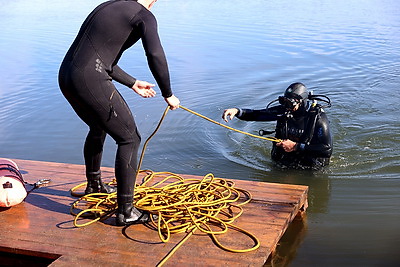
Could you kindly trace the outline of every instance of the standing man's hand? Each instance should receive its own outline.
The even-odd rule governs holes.
[[[132,87],[133,90],[139,95],[145,98],[154,97],[156,94],[155,90],[152,88],[156,85],[154,84],[152,84],[145,81],[136,80],[135,84]]]
[[[175,109],[179,108],[180,102],[180,100],[176,97],[173,95],[167,98],[164,98],[167,103],[169,106],[171,110],[175,110]]]

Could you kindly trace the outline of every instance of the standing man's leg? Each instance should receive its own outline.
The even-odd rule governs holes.
[[[117,195],[118,208],[117,213],[117,224],[122,225],[128,224],[136,220],[140,217],[141,213],[136,210],[133,206],[133,201],[135,181],[137,170],[137,159],[140,142],[140,136],[137,132],[123,142],[117,142],[118,146],[115,165],[115,175],[117,179],[118,188]]]
[[[102,155],[104,143],[106,136],[106,132],[102,130],[100,126],[96,125],[92,125],[86,138],[84,149],[84,155],[86,170],[87,186],[85,190],[85,194],[96,193],[111,193],[116,191],[115,188],[103,183],[101,179],[101,167]]]
[[[118,225],[125,225],[133,222],[139,219],[143,214],[133,206],[133,201],[135,181],[137,170],[138,158],[138,152],[141,140],[140,135],[136,126],[134,118],[129,107],[118,91],[115,90],[111,95],[110,100],[110,110],[109,114],[111,114],[105,123],[105,127],[104,130],[116,141],[118,148],[117,148],[115,164],[115,176],[117,180],[117,201],[118,205],[116,221]],[[144,215],[143,220],[147,219]]]

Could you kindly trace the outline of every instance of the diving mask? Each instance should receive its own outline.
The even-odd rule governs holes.
[[[300,103],[299,100],[292,98],[288,98],[284,96],[279,96],[278,100],[280,104],[284,106],[285,108],[289,110],[293,110],[296,105]]]

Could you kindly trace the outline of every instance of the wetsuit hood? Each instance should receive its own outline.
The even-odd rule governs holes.
[[[306,100],[308,99],[309,94],[307,89],[304,84],[300,83],[293,83],[285,90],[284,95],[279,97],[278,100],[280,104],[284,106],[287,110],[293,110],[295,106],[299,103],[301,108],[304,108]]]
[[[297,82],[292,84],[285,90],[284,96],[285,98],[301,100],[304,100],[308,98],[308,94],[309,94],[306,86],[302,83]]]

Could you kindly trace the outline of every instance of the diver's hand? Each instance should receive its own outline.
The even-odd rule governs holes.
[[[154,84],[152,84],[145,81],[136,80],[134,86],[133,84],[132,88],[136,93],[144,98],[154,97],[156,94],[155,90],[152,88],[156,85]]]
[[[169,106],[171,110],[175,110],[175,109],[179,108],[180,102],[180,100],[175,96],[173,95],[167,98],[164,98],[167,103]]]
[[[224,111],[222,117],[226,123],[227,121],[228,123],[228,116],[231,121],[233,118],[239,111],[237,108],[230,108],[225,110]]]
[[[276,144],[278,146],[283,148],[285,152],[292,152],[297,150],[297,143],[288,139],[286,139],[281,142]]]

